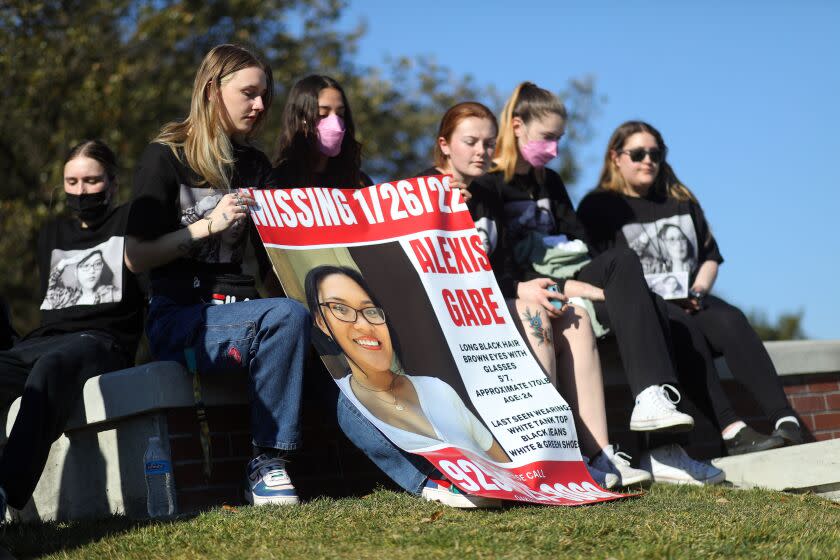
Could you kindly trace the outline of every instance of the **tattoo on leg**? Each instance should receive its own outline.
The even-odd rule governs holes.
[[[550,344],[551,342],[550,336],[547,328],[543,326],[543,323],[540,310],[538,310],[533,314],[531,314],[530,309],[526,308],[522,318],[528,322],[528,326],[531,328],[530,334],[538,341],[538,345],[542,345],[543,343]]]

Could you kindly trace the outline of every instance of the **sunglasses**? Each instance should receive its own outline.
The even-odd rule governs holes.
[[[651,162],[655,163],[659,163],[665,158],[665,152],[658,148],[650,149],[650,150],[642,148],[637,148],[630,150],[624,150],[618,151],[619,154],[626,153],[630,158],[632,162],[638,163],[643,161],[646,155],[650,157]]]

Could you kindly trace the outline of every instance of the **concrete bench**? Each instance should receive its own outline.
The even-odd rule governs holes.
[[[93,378],[86,383],[81,401],[61,438],[52,447],[45,471],[28,506],[13,515],[21,520],[50,519],[65,520],[121,513],[134,517],[146,516],[146,502],[143,458],[149,437],[158,436],[169,445],[173,462],[179,511],[188,511],[225,503],[239,503],[245,464],[251,456],[247,384],[243,375],[203,376],[202,384],[211,433],[213,475],[208,479],[204,476],[190,374],[175,362],[155,362]],[[304,387],[303,427],[304,449],[296,455],[290,468],[301,496],[340,495],[362,492],[376,484],[390,483],[341,433],[334,418],[335,385],[316,363],[310,363]],[[840,341],[793,341],[766,343],[793,405],[817,440],[840,438]],[[602,349],[612,440],[631,450],[638,445],[638,436],[626,431],[632,401],[615,350]],[[11,406],[1,435],[3,442],[19,409],[19,399]],[[691,438],[701,444],[705,438],[720,440],[713,427],[706,434],[700,425]],[[740,391],[733,384],[731,393],[738,409]],[[722,377],[731,379],[722,363]],[[713,446],[707,457],[718,456]]]
[[[10,516],[24,521],[93,518],[119,513],[134,517],[146,517],[146,494],[143,459],[149,437],[157,436],[170,447],[179,512],[189,512],[224,503],[241,503],[245,465],[251,457],[250,412],[247,382],[244,375],[202,376],[202,388],[211,434],[212,476],[205,477],[190,373],[176,362],[153,362],[92,378],[85,384],[83,396],[64,433],[52,446],[45,470],[30,501],[22,511],[10,511]],[[291,469],[299,491],[303,496],[325,494],[340,495],[367,491],[375,484],[387,482],[376,467],[342,435],[335,420],[335,383],[318,367],[310,367],[304,385],[303,435],[306,449],[295,454]],[[8,410],[0,440],[3,444],[19,410],[20,398]]]
[[[68,519],[103,516],[116,512],[138,517],[146,514],[143,458],[149,437],[156,436],[168,443],[170,434],[167,411],[193,406],[192,386],[187,372],[176,362],[154,362],[148,364],[92,378],[86,383],[79,406],[69,421],[63,436],[52,446],[45,471],[30,502],[20,514],[21,519]],[[248,405],[246,387],[241,376],[213,379],[204,391],[206,403],[215,406]],[[3,432],[4,441],[12,426],[20,405],[18,398],[9,409]]]

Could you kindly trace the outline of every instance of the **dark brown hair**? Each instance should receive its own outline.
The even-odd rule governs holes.
[[[360,173],[361,161],[361,144],[356,140],[354,122],[351,109],[344,90],[336,80],[324,75],[310,75],[298,81],[291,90],[283,110],[278,152],[274,162],[275,166],[289,166],[293,176],[307,184],[311,182],[314,175],[314,170],[321,155],[318,147],[317,134],[317,124],[320,118],[318,100],[321,90],[332,88],[340,92],[344,106],[344,114],[342,118],[345,126],[345,133],[339,154],[329,159],[325,173],[341,183],[333,186],[355,187],[361,185]]]
[[[76,158],[81,157],[86,157],[94,160],[101,164],[109,181],[109,187],[113,187],[116,183],[117,175],[117,161],[114,153],[102,140],[96,139],[88,139],[81,142],[70,148],[64,160],[64,165]]]

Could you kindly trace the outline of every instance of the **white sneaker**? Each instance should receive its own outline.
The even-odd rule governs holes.
[[[710,464],[692,459],[686,453],[679,445],[671,444],[650,451],[643,454],[640,461],[640,466],[650,472],[655,482],[676,484],[709,485],[717,484],[724,481],[726,473]]]
[[[634,431],[652,431],[669,429],[673,431],[687,431],[694,427],[694,419],[689,415],[676,410],[676,405],[680,400],[680,394],[673,386],[665,384],[663,385],[653,385],[648,387],[637,396],[631,416],[630,429]],[[676,395],[676,399],[672,400],[666,389],[670,390]]]
[[[618,475],[611,472],[606,472],[590,464],[590,459],[584,455],[582,458],[587,467],[590,475],[597,484],[603,488],[607,489],[611,489],[620,483],[620,478]]]
[[[636,484],[643,484],[652,482],[652,477],[650,472],[640,469],[633,468],[630,464],[631,457],[623,452],[615,450],[614,445],[609,445],[598,454],[593,462],[595,468],[605,472],[612,473],[618,476],[620,486],[624,487]]]
[[[421,498],[427,501],[432,501],[440,503],[444,505],[461,509],[482,508],[498,508],[502,506],[502,501],[498,499],[466,494],[460,491],[456,486],[446,479],[435,479],[429,478],[421,493]]]

